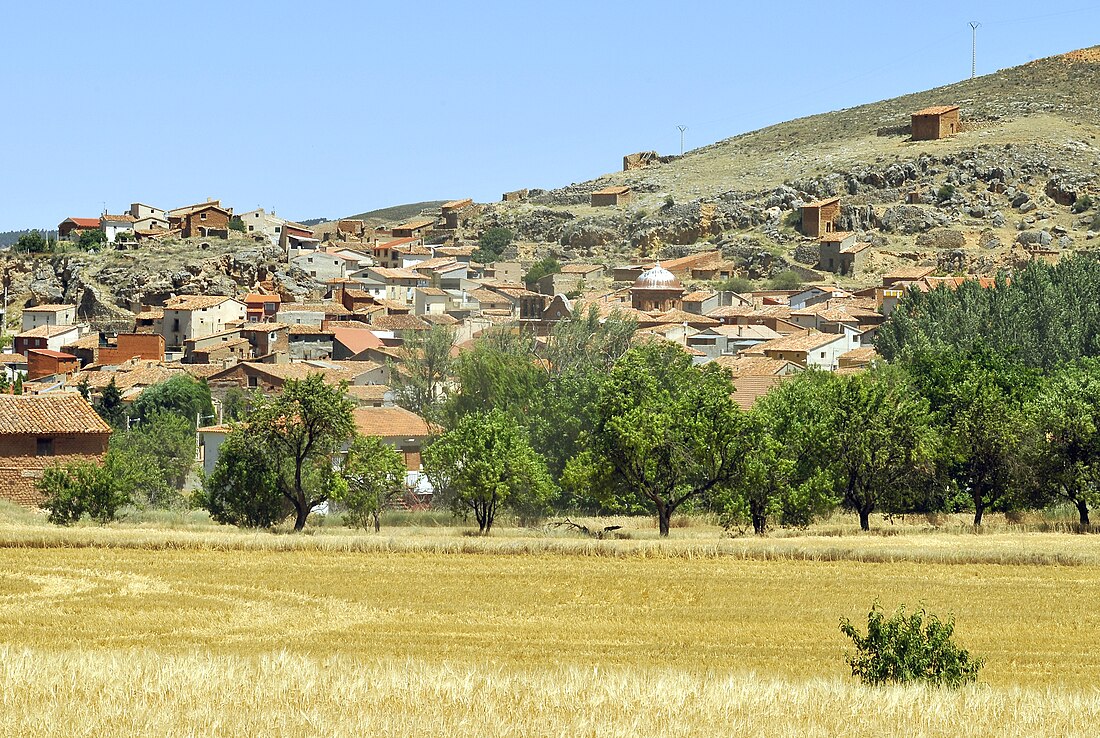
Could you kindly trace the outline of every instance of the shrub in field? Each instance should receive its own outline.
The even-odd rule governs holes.
[[[346,522],[355,527],[366,528],[373,525],[375,532],[379,532],[381,515],[384,509],[405,491],[405,460],[398,451],[384,443],[380,438],[358,436],[348,450],[341,473],[344,483],[334,498],[347,506]]]
[[[975,681],[977,673],[984,663],[956,645],[952,639],[954,627],[953,617],[944,621],[922,609],[907,614],[904,605],[888,618],[877,603],[869,612],[867,634],[863,636],[847,618],[841,620],[840,630],[854,642],[856,653],[845,657],[854,675],[867,685],[923,683],[953,688]]]
[[[115,463],[107,463],[101,466],[91,462],[78,462],[72,464],[47,468],[37,487],[46,496],[40,506],[48,512],[48,521],[60,525],[67,525],[77,522],[85,513],[102,524],[114,519],[118,511],[128,500],[128,496],[123,489]]]

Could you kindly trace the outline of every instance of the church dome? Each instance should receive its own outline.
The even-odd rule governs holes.
[[[671,272],[661,266],[659,261],[653,268],[643,271],[635,281],[633,285],[633,289],[682,289],[682,284]]]

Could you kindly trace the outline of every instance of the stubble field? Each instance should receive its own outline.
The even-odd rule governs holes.
[[[300,537],[140,528],[62,530],[13,524],[0,530],[0,734],[29,736],[130,735],[554,735],[1085,735],[1100,717],[1099,572],[1094,536],[1005,532],[987,536],[917,533],[894,536],[793,537],[760,541],[717,541],[693,531],[673,531],[680,541],[589,541],[560,536],[540,541],[506,529],[489,541],[463,538],[452,531],[400,531],[378,537],[327,531]],[[858,621],[876,599],[888,608],[902,602],[957,616],[959,641],[988,661],[978,685],[953,693],[911,688],[867,689],[854,684],[842,661],[847,645],[836,624],[843,615]]]

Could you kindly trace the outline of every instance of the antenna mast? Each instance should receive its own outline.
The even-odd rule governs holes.
[[[677,127],[680,132],[680,155],[683,156],[684,152],[684,134],[688,126],[680,125]]]
[[[982,25],[978,22],[973,21],[969,23],[972,30],[972,70],[971,79],[974,79],[976,75],[976,30]]]

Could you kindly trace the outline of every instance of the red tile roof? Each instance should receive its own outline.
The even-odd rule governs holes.
[[[411,411],[398,407],[363,407],[353,411],[355,424],[358,432],[365,436],[386,437],[425,437],[431,434],[431,428],[425,420]]]
[[[0,395],[0,435],[55,433],[60,434],[110,434],[111,428],[102,420],[89,403],[76,393],[51,393],[42,395]]]

